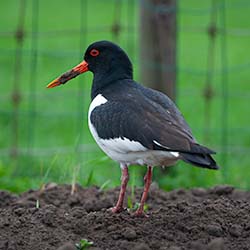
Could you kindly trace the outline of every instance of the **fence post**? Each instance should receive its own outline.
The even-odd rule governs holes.
[[[161,91],[167,94],[173,100],[175,100],[176,94],[176,22],[176,11],[177,7],[176,0],[141,0],[140,11],[140,56],[141,78],[142,81],[145,85]]]
[[[17,159],[18,155],[18,151],[19,127],[19,106],[21,101],[21,97],[19,85],[20,81],[22,68],[21,69],[22,64],[23,50],[23,43],[25,34],[24,31],[24,25],[26,6],[26,0],[21,0],[19,5],[18,22],[16,31],[15,35],[16,43],[15,57],[14,70],[13,69],[14,75],[12,91],[12,103],[13,107],[12,126],[12,147],[10,153],[10,154],[13,159]]]

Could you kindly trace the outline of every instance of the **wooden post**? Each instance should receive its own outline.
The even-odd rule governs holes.
[[[11,157],[15,160],[15,165],[17,164],[17,160],[19,152],[18,153],[19,135],[19,111],[21,99],[20,88],[19,88],[21,76],[22,69],[23,47],[24,35],[25,37],[24,29],[26,9],[26,0],[21,0],[23,1],[19,1],[18,20],[17,28],[16,31],[15,35],[16,43],[15,60],[13,72],[14,72],[13,84],[12,93],[12,101],[13,109],[12,126],[13,124],[12,131],[12,147],[10,153]]]
[[[141,77],[142,82],[147,86],[161,91],[165,93],[173,100],[175,100],[176,94],[176,17],[176,0],[142,0],[140,8],[140,55]]]

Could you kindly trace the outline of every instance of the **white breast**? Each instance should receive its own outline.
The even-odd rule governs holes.
[[[95,108],[108,102],[108,100],[99,93],[93,100],[90,105],[88,115],[88,122],[89,128],[95,140],[99,146],[110,158],[114,160],[128,165],[133,164],[157,166],[163,165],[167,166],[168,165],[172,165],[177,160],[179,155],[175,155],[172,153],[164,151],[158,151],[150,150],[145,147],[139,142],[130,140],[126,138],[101,139],[98,135],[97,132],[90,119],[91,113]]]
[[[100,94],[98,94],[93,100],[90,105],[88,113],[88,119],[90,119],[91,112],[97,107],[101,105],[106,103],[108,100]]]
[[[97,107],[109,101],[99,93],[93,100],[90,105],[88,113],[88,123],[90,131],[95,140],[100,147],[100,148],[104,150],[101,144],[100,145],[100,140],[101,140],[97,133],[95,128],[91,122],[90,118],[91,116],[91,112]],[[104,152],[106,153],[105,150]]]

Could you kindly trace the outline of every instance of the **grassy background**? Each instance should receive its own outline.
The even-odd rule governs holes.
[[[17,159],[11,158],[9,153],[13,143],[13,107],[11,98],[15,76],[15,64],[16,42],[13,32],[17,30],[20,0],[0,1],[2,12],[0,18],[0,123],[0,189],[7,189],[18,192],[32,188],[37,188],[46,182],[70,183],[73,179],[84,185],[104,185],[109,188],[120,184],[120,170],[117,164],[103,154],[93,140],[87,127],[87,112],[90,101],[90,92],[92,77],[91,73],[84,74],[62,87],[49,90],[45,89],[46,84],[59,75],[80,62],[87,45],[96,40],[113,40],[126,50],[134,64],[135,79],[139,81],[139,10],[138,1],[107,0],[74,1],[74,5],[67,0],[39,1],[39,14],[34,13],[35,1],[27,0],[24,28],[25,34],[20,65],[20,80],[18,81],[21,98],[19,110],[18,145],[21,153]],[[211,10],[211,1],[178,1],[178,58],[177,103],[199,142],[211,147],[218,151],[216,158],[221,166],[221,170],[216,172],[192,167],[184,163],[178,163],[167,175],[162,175],[160,169],[155,169],[154,177],[162,188],[167,190],[182,187],[202,186],[206,187],[218,184],[229,184],[249,189],[250,163],[249,155],[250,151],[249,106],[250,89],[249,84],[250,70],[250,21],[249,17],[250,3],[245,0],[226,0],[226,17],[227,65],[221,59],[221,42],[223,37],[220,33],[215,39],[215,70],[212,80],[214,95],[211,104],[210,128],[205,122],[207,116],[203,93],[207,75],[207,62],[209,39],[206,31],[210,20]],[[225,93],[222,87],[225,71],[228,82],[228,118],[226,122],[228,129],[228,145],[222,141],[224,112],[223,107]],[[142,173],[146,170],[141,167],[131,167],[131,178],[130,185],[142,185]],[[119,21],[122,28],[119,36],[115,37],[110,30],[115,20]],[[32,27],[38,15],[38,34],[32,35]],[[37,53],[37,66],[34,67],[34,53]],[[217,1],[221,14],[223,1]],[[223,24],[219,16],[217,20],[220,28]],[[33,47],[37,35],[37,47]],[[223,70],[227,66],[227,71]]]

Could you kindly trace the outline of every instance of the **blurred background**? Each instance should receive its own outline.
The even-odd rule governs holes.
[[[198,186],[207,187],[218,184],[229,184],[242,188],[249,189],[250,169],[250,129],[249,125],[250,73],[250,2],[246,0],[206,0],[202,1],[146,0],[81,0],[72,1],[62,0],[10,0],[0,2],[1,13],[0,18],[0,177],[0,188],[19,192],[32,188],[38,188],[46,182],[69,183],[78,182],[85,186],[96,185],[106,188],[120,185],[120,169],[117,163],[112,161],[99,149],[88,130],[87,121],[87,113],[90,102],[90,94],[92,74],[87,73],[58,88],[46,89],[47,84],[62,73],[70,69],[81,61],[86,47],[91,43],[98,40],[110,40],[119,44],[128,54],[134,64],[134,77],[138,81],[166,92],[175,100],[199,142],[217,151],[216,159],[221,168],[218,172],[194,167],[181,162],[165,171],[155,167],[154,180],[165,190]],[[130,171],[131,177],[130,186],[143,184],[144,167],[131,166]]]

